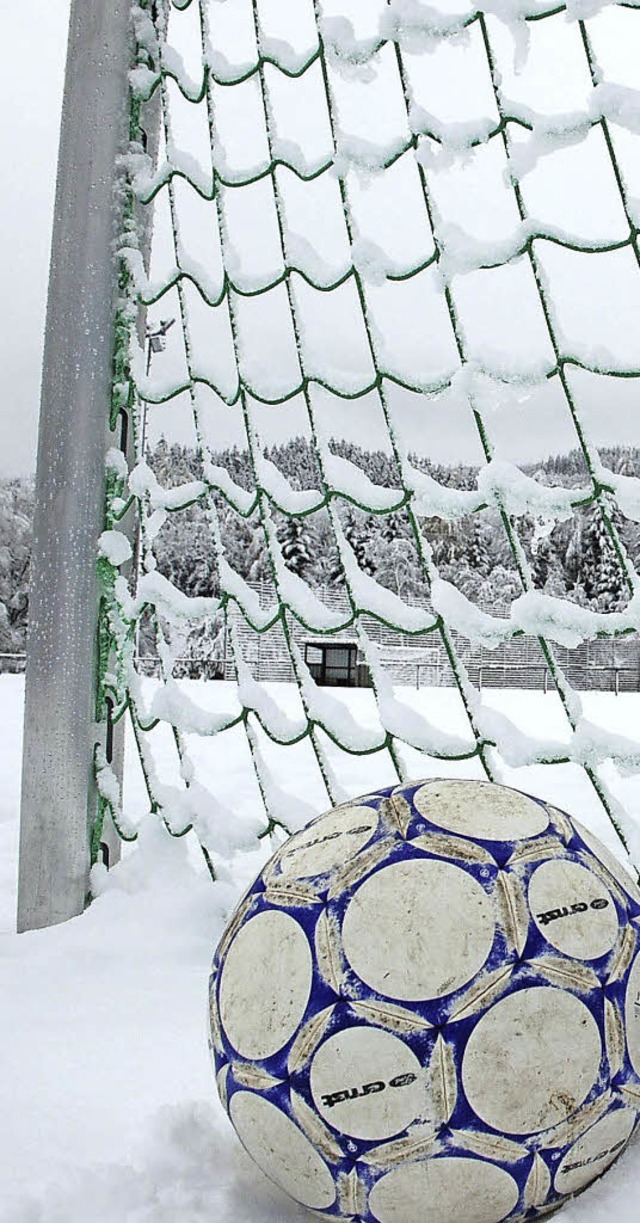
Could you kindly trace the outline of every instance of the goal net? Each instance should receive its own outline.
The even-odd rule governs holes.
[[[101,539],[100,710],[115,723],[127,720],[139,763],[137,788],[123,798],[107,751],[96,760],[101,810],[93,837],[96,854],[107,811],[124,837],[134,837],[137,814],[150,807],[176,836],[194,829],[212,871],[253,838],[290,830],[345,797],[416,776],[487,777],[589,810],[609,844],[639,860],[640,743],[610,695],[592,712],[589,677],[608,668],[637,678],[640,451],[638,442],[640,149],[640,16],[635,5],[579,1],[536,5],[519,0],[297,0],[159,0],[135,8],[136,65],[132,73],[131,145],[123,161],[127,200],[121,267],[106,529]],[[493,654],[506,672],[525,665],[541,679],[536,733],[522,725],[515,689],[500,702],[490,699],[478,670]],[[132,551],[124,524],[134,509],[141,545]],[[122,422],[130,419],[136,454],[127,461]]]

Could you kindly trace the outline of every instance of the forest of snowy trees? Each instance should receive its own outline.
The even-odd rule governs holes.
[[[16,479],[0,481],[0,654],[12,654],[25,650],[32,530],[33,496],[33,485],[31,481]]]
[[[518,524],[538,588],[604,612],[618,609],[628,599],[612,544],[596,507],[579,508],[569,519],[544,525],[527,516]],[[486,607],[505,606],[522,592],[507,538],[495,511],[486,509],[449,524],[438,518],[421,520],[441,576],[454,583],[465,595]],[[335,500],[342,527],[362,569],[383,585],[409,600],[426,597],[425,584],[406,511],[369,515],[339,497]],[[33,485],[29,480],[0,480],[0,654],[22,652],[26,641]],[[156,540],[155,549],[159,571],[189,595],[216,595],[220,589],[206,506],[200,500],[185,510],[169,515]],[[344,581],[326,509],[295,519],[275,510],[274,518],[286,565],[313,586],[339,586]],[[270,579],[262,529],[256,517],[245,519],[219,497],[218,506],[228,563],[249,583]],[[174,486],[202,476],[201,463],[192,449],[160,440],[148,459],[161,485]],[[318,488],[318,478],[313,451],[305,439],[297,438],[267,454],[294,489]],[[373,483],[398,489],[401,483],[392,457],[380,451],[368,451],[351,444],[333,442],[332,451],[362,468]],[[523,469],[543,484],[575,487],[589,484],[581,454],[576,450]],[[474,467],[434,465],[413,456],[412,462],[445,486],[475,489],[478,475]],[[230,449],[214,457],[239,486],[251,490],[253,481],[248,453]],[[640,449],[617,447],[602,451],[603,464],[618,474],[640,476]],[[614,503],[611,511],[624,544],[637,567],[640,562],[640,523],[623,519]]]
[[[544,525],[529,517],[519,520],[519,533],[529,557],[537,588],[601,611],[617,610],[628,598],[614,550],[598,509],[589,505],[566,520]],[[486,606],[508,604],[522,592],[506,534],[495,510],[484,510],[449,524],[440,518],[422,519],[422,531],[429,541],[441,576],[455,584],[466,596]],[[339,497],[336,502],[342,527],[362,569],[404,598],[427,596],[409,520],[403,509],[391,514],[367,514]],[[185,511],[170,516],[155,541],[158,569],[191,596],[218,594],[218,581],[205,507],[198,502]],[[275,511],[274,517],[286,566],[313,586],[341,584],[343,577],[326,509],[295,519]],[[245,520],[220,499],[219,509],[228,563],[248,581],[270,580],[262,531],[256,518]],[[313,450],[305,440],[297,438],[267,454],[294,489],[319,488]],[[161,484],[177,484],[201,477],[201,464],[192,450],[160,441],[150,462]],[[362,468],[374,484],[397,488],[402,486],[392,457],[380,451],[366,451],[354,445],[335,442],[332,451]],[[575,451],[523,469],[543,484],[570,487],[589,484],[582,455]],[[413,456],[413,463],[442,484],[462,489],[475,489],[478,475],[474,467],[434,465]],[[252,489],[252,471],[247,453],[229,449],[215,457],[239,486]],[[640,450],[620,447],[602,451],[603,464],[618,474],[640,475]],[[611,512],[633,562],[640,561],[640,523],[622,519],[615,504]]]

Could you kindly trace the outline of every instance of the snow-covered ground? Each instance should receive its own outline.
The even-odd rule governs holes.
[[[19,677],[1,676],[0,681],[0,1081],[0,1220],[4,1223],[236,1223],[299,1223],[313,1216],[290,1202],[254,1167],[237,1142],[216,1097],[207,1046],[206,996],[209,962],[235,888],[228,884],[212,887],[190,845],[171,839],[155,821],[144,821],[138,845],[109,876],[99,879],[99,897],[82,917],[52,929],[16,936],[14,932],[23,682]],[[636,1144],[607,1177],[564,1210],[564,1223],[636,1223],[640,1190],[640,1153]],[[574,766],[555,770],[552,794],[550,773],[528,768],[526,788],[547,794],[599,830]],[[531,732],[542,724],[548,732],[556,714],[553,695],[492,693],[488,699]],[[590,695],[585,702],[590,719],[626,730],[640,715],[640,696]],[[252,790],[243,793],[243,763],[228,758],[226,773],[216,772],[216,790],[224,804],[246,806]],[[258,853],[238,868],[237,888],[261,863]],[[438,703],[446,719],[449,696],[442,690],[414,698]],[[370,695],[356,692],[350,698],[357,712]],[[224,685],[209,685],[214,699],[225,699]],[[130,790],[135,799],[139,784],[130,765]]]

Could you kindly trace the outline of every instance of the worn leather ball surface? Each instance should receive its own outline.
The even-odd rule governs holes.
[[[378,791],[333,809],[290,838],[271,858],[231,918],[215,955],[210,984],[211,1042],[220,1096],[242,1144],[265,1173],[298,1202],[328,1218],[383,1223],[486,1223],[537,1217],[553,1210],[604,1172],[634,1136],[640,1111],[640,893],[633,879],[604,846],[573,818],[539,799],[488,782],[431,780]]]

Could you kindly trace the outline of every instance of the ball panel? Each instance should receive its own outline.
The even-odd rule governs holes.
[[[584,1003],[568,992],[552,987],[534,987],[516,992],[497,1002],[480,1019],[471,1033],[463,1058],[462,1071],[463,1086],[470,1105],[485,1123],[508,1134],[536,1133],[562,1122],[579,1108],[597,1081],[602,1053],[602,1042],[597,1023]]]
[[[219,1005],[222,1026],[230,1042],[242,1057],[260,1059],[267,1058],[282,1048],[295,1034],[302,1020],[310,998],[312,983],[312,957],[308,941],[301,927],[289,914],[276,910],[269,910],[253,917],[239,930],[230,947],[220,974]]]
[[[311,1067],[310,1086],[316,1108],[324,1120],[341,1132],[354,1137],[380,1142],[400,1133],[415,1120],[424,1119],[428,1106],[426,1074],[417,1057],[407,1045],[397,1037],[378,1028],[357,1026],[343,1029],[327,1039],[315,1054]]]
[[[573,822],[580,836],[591,852],[606,868],[616,882],[640,905],[640,888],[629,872],[619,860],[603,843],[578,821],[574,818]]]
[[[509,1173],[493,1164],[480,1160],[451,1157],[440,1157],[427,1162],[415,1163],[394,1170],[381,1178],[371,1192],[369,1202],[373,1217],[381,1223],[462,1223],[500,1223],[515,1209],[519,1196],[518,1184]]]
[[[547,941],[565,955],[584,960],[596,959],[612,950],[619,933],[618,917],[613,898],[599,878],[584,867],[565,859],[556,859],[542,863],[536,868],[529,882],[528,895],[529,904],[535,923]]]
[[[356,891],[347,908],[342,927],[343,947],[349,963],[360,979],[383,996],[404,1001],[434,999],[453,992],[468,982],[487,960],[495,938],[495,924],[491,899],[471,874],[448,862],[421,858],[389,864],[369,877]]]
[[[626,992],[625,1007],[625,1023],[627,1035],[627,1044],[630,1060],[635,1073],[640,1075],[640,954],[638,954],[634,961],[629,975]]]
[[[627,1144],[630,1138],[635,1124],[636,1114],[629,1109],[623,1108],[609,1113],[589,1129],[569,1150],[558,1167],[554,1180],[554,1185],[557,1191],[563,1194],[572,1194],[583,1188],[593,1180],[604,1172],[618,1156]]]
[[[279,1108],[264,1098],[251,1092],[240,1091],[234,1094],[230,1103],[230,1114],[234,1127],[247,1151],[266,1175],[305,1207],[327,1210],[336,1200],[336,1186],[330,1169],[309,1140]]]
[[[449,831],[476,838],[497,841],[509,841],[537,835],[545,831],[549,824],[549,817],[545,807],[519,792],[487,782],[463,781],[439,781],[425,784],[414,794],[414,803],[419,812],[432,823]]]
[[[378,823],[378,814],[371,806],[349,806],[330,812],[314,822],[310,827],[292,836],[278,853],[277,858],[280,873],[295,878],[302,878],[327,873],[343,863],[364,848],[376,831]]]

